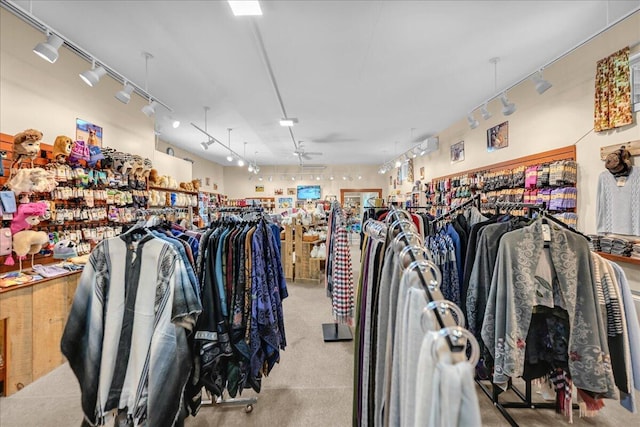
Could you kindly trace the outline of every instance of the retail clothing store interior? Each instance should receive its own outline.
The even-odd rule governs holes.
[[[451,426],[638,425],[640,421],[640,0],[530,1],[142,1],[0,0],[0,427],[37,426]]]

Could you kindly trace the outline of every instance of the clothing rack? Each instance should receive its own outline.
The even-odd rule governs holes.
[[[512,427],[518,427],[519,425],[508,412],[507,409],[556,409],[556,402],[532,402],[532,384],[531,380],[524,380],[525,386],[525,393],[514,386],[512,380],[510,379],[506,390],[512,390],[521,401],[500,402],[499,396],[503,391],[491,381],[491,390],[481,379],[476,378],[475,381],[483,392],[489,398],[505,419]],[[483,207],[495,207],[498,215],[501,208],[506,208],[507,211],[511,209],[529,209],[529,217],[531,218],[532,212],[537,210],[544,219],[555,223],[588,239],[584,234],[572,229],[565,224],[550,215],[546,208],[546,203],[500,202],[489,204],[484,204]],[[573,408],[577,409],[578,405],[574,403]]]
[[[353,335],[349,326],[344,324],[339,324],[337,321],[332,323],[322,323],[323,339],[324,342],[353,341]],[[336,210],[337,214],[334,219],[341,222],[339,224],[346,228],[347,226],[347,220],[345,217],[343,209],[340,203],[335,199],[331,204],[331,211]],[[329,265],[327,260],[327,266]]]
[[[424,256],[424,249],[419,246],[413,245],[409,238],[410,235],[415,233],[411,228],[415,229],[410,214],[406,211],[397,209],[392,207],[387,217],[387,221],[393,221],[386,232],[388,236],[394,236],[394,243],[402,244],[403,250],[408,247],[419,249],[416,251],[409,249],[410,264],[422,260],[427,260]],[[440,285],[431,271],[422,271],[418,268],[416,271],[421,285],[425,292],[429,302],[446,300],[438,287]],[[440,329],[452,328],[458,325],[450,310],[443,311],[439,310],[433,310],[437,324]],[[446,335],[446,341],[451,352],[463,351],[466,346],[466,340],[462,337],[451,338],[451,335]],[[475,200],[476,196],[464,204],[465,205]]]
[[[477,202],[476,208],[480,206],[481,194],[477,193],[471,197],[471,198],[460,205],[452,208],[447,212],[435,218],[434,220],[430,221],[431,224],[435,223],[444,219],[448,217],[452,214],[469,206]]]

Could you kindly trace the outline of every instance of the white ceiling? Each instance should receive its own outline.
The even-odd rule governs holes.
[[[156,56],[149,64],[149,92],[170,106],[183,125],[175,130],[161,121],[163,140],[213,161],[226,164],[224,148],[216,144],[204,152],[199,145],[206,138],[188,122],[204,127],[204,106],[212,107],[208,114],[208,132],[226,144],[228,128],[232,128],[231,147],[242,155],[245,140],[249,160],[256,156],[259,164],[297,164],[289,129],[280,127],[281,110],[259,48],[252,21],[262,37],[288,115],[300,119],[293,131],[296,140],[303,140],[306,151],[324,152],[311,162],[325,164],[380,164],[427,136],[434,135],[464,117],[472,109],[494,95],[494,68],[488,59],[498,56],[498,91],[512,85],[625,14],[640,7],[639,1],[261,1],[263,17],[234,17],[226,1],[45,1],[14,1],[54,29],[144,88],[145,68],[142,50]]]

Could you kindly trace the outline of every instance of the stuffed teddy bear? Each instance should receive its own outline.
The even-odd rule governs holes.
[[[43,133],[35,129],[28,129],[15,135],[13,143],[14,145],[14,159],[19,160],[24,157],[29,157],[32,161],[39,155],[40,149],[40,144],[43,137]]]
[[[178,183],[176,179],[169,175],[168,177],[167,175],[167,184],[168,188],[174,189],[178,189],[179,187]]]
[[[150,177],[150,173],[152,169],[152,163],[150,159],[146,158],[143,161],[142,179],[147,179]]]
[[[168,187],[168,176],[163,175],[158,177],[157,185],[164,188]]]
[[[69,137],[62,135],[57,137],[56,137],[53,148],[53,155],[54,161],[62,164],[66,163],[67,159],[71,152],[74,141]]]
[[[179,185],[180,189],[182,189],[186,191],[194,191],[193,186],[194,185],[190,182],[181,182]]]
[[[148,180],[150,185],[159,186],[160,175],[159,177],[158,172],[156,169],[151,168],[149,172]]]
[[[200,187],[201,183],[200,179],[195,179],[191,181],[193,182],[192,183],[193,191],[197,191],[196,192],[200,190]]]

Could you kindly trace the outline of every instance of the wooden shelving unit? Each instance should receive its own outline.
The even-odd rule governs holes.
[[[630,264],[640,265],[640,259],[633,258],[629,257],[626,257],[608,253],[600,252],[595,252],[599,255],[606,259],[617,262],[629,263]]]

